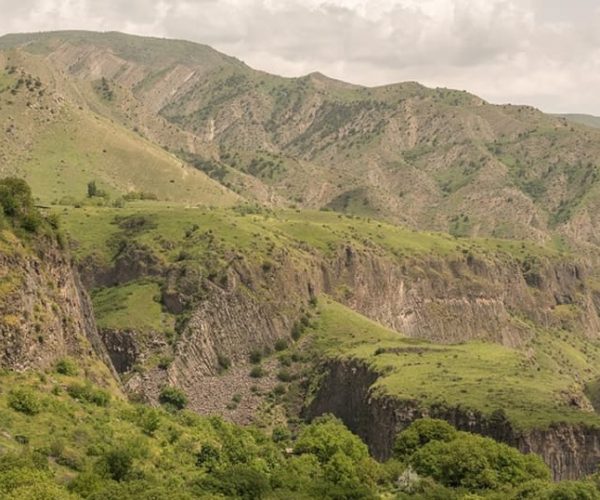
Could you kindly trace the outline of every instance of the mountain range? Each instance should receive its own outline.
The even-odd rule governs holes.
[[[86,498],[101,498],[106,485],[84,486],[85,473],[103,466],[106,456],[97,430],[109,424],[115,437],[128,434],[112,420],[130,422],[147,454],[128,457],[163,488],[164,462],[195,488],[230,497],[229,490],[202,482],[209,468],[193,440],[206,439],[225,456],[218,472],[237,465],[229,433],[244,435],[249,457],[239,462],[268,477],[268,491],[278,491],[276,471],[306,435],[333,424],[319,419],[324,413],[336,415],[394,475],[394,460],[409,460],[395,445],[397,435],[417,419],[437,419],[541,457],[556,480],[579,479],[594,473],[600,460],[600,232],[600,132],[594,116],[549,115],[529,106],[491,104],[467,91],[425,87],[413,81],[373,88],[344,83],[317,73],[289,79],[252,69],[242,62],[196,43],[106,32],[65,31],[0,36],[0,172],[1,232],[0,247],[0,366],[7,369],[2,382],[45,402],[32,414],[15,409],[9,392],[0,390],[0,415],[12,416],[0,437],[0,449],[18,449],[26,439],[42,449],[48,439],[43,417],[61,429],[62,451],[47,451],[55,471],[74,482],[71,491]],[[444,491],[439,495],[495,494],[489,498],[531,498],[491,483],[486,487],[446,483],[428,473]],[[218,415],[281,437],[276,454],[254,432],[194,415]],[[352,462],[358,477],[374,491],[400,492],[387,480]],[[85,421],[89,439],[63,431],[74,414]],[[530,463],[526,476],[539,483],[546,476]],[[160,432],[146,429],[150,418],[163,422]],[[335,466],[317,453],[320,470]],[[367,460],[345,448],[346,460]],[[176,464],[179,447],[188,462]],[[168,434],[175,428],[187,445]],[[313,492],[305,498],[330,498]],[[51,389],[57,401],[44,399]]]

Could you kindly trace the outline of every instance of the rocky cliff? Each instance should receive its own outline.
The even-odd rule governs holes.
[[[0,366],[16,370],[23,370],[31,368],[43,370],[51,366],[59,359],[65,356],[73,356],[81,359],[89,357],[100,358],[111,368],[110,361],[97,331],[90,301],[71,262],[54,237],[48,236],[41,237],[35,242],[24,242],[9,231],[4,230],[0,242]]]
[[[394,259],[347,247],[323,267],[323,276],[319,288],[355,310],[380,323],[405,334],[438,342],[449,343],[478,339],[487,340],[509,346],[523,346],[530,334],[516,318],[524,318],[545,328],[564,328],[583,331],[591,337],[597,337],[600,327],[597,307],[594,303],[595,294],[588,286],[586,265],[577,261],[545,257],[496,255],[485,256],[468,253],[442,258],[434,256],[423,256]],[[562,314],[565,307],[571,314]]]
[[[426,417],[439,418],[447,421],[459,429],[488,436],[516,447],[525,452],[533,452],[540,455],[551,469],[556,480],[573,479],[595,472],[600,460],[600,428],[581,424],[555,423],[545,428],[517,429],[500,410],[487,416],[478,411],[462,407],[451,407],[440,405],[428,407],[414,400],[403,400],[379,394],[372,389],[378,375],[364,363],[354,360],[337,359],[329,361],[324,367],[325,373],[313,398],[305,409],[305,417],[310,419],[325,413],[331,413],[342,419],[347,426],[367,443],[373,455],[379,459],[390,458],[395,435],[416,419]]]

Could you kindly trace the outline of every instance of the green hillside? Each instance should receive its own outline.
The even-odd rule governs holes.
[[[113,33],[58,32],[26,35],[8,35],[0,39],[5,54],[28,66],[40,63],[40,56],[65,73],[66,81],[60,84],[66,95],[83,106],[139,132],[247,198],[275,206],[326,207],[457,234],[546,240],[557,232],[583,244],[597,243],[595,227],[599,197],[597,165],[600,132],[542,113],[528,106],[491,105],[466,92],[446,89],[430,89],[412,82],[373,88],[345,84],[316,73],[300,78],[283,78],[256,71],[205,46],[185,42],[137,37]]]
[[[4,175],[17,175],[26,179],[32,187],[37,198],[43,203],[114,202],[116,198],[128,194],[192,204],[199,203],[218,206],[235,204],[238,197],[194,168],[131,130],[62,97],[58,85],[53,85],[51,77],[36,76],[11,64],[18,64],[17,60],[0,56],[2,67],[0,78],[0,120],[4,125],[5,140],[0,145],[0,154],[3,160],[0,172]],[[87,183],[95,180],[99,190],[108,196],[86,201]]]
[[[600,498],[596,468],[600,460],[600,237],[600,129],[588,115],[547,115],[529,106],[492,105],[467,92],[407,82],[372,88],[337,81],[318,73],[289,79],[255,70],[202,44],[114,33],[65,32],[2,35],[0,45],[0,178],[0,209],[0,497],[16,499],[309,498],[351,499]],[[455,426],[503,441],[465,434],[436,421],[410,422],[435,413]],[[366,443],[331,418],[310,419],[333,412]],[[550,484],[549,473],[557,480],[587,478],[584,482]],[[526,456],[507,444],[541,457]]]

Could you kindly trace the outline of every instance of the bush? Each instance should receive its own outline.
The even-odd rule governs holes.
[[[209,443],[207,443],[202,445],[201,450],[196,455],[196,466],[204,468],[208,472],[212,472],[220,463],[221,459],[221,455],[220,451],[216,447]]]
[[[594,484],[590,482],[578,481],[563,481],[551,488],[550,494],[546,497],[550,500],[596,500],[600,499],[600,493]]]
[[[516,486],[533,479],[550,480],[550,471],[538,456],[523,454],[509,446],[484,437],[458,431],[455,438],[449,441],[433,440],[418,450],[410,457],[409,462],[417,473],[430,477],[444,485],[453,488],[463,488],[473,491],[488,489],[496,489],[506,485]]]
[[[230,368],[231,364],[231,360],[227,357],[221,354],[217,354],[217,361],[220,369],[222,370],[226,370]]]
[[[109,451],[103,456],[103,462],[105,465],[109,476],[116,481],[124,481],[129,475],[133,465],[133,457],[129,450],[121,448],[116,448]]]
[[[249,358],[251,363],[256,364],[260,363],[262,359],[263,353],[259,350],[255,349],[250,352],[250,356]]]
[[[68,358],[63,358],[57,362],[55,369],[57,373],[68,376],[73,376],[77,375],[78,371],[77,366],[74,361]]]
[[[138,419],[138,423],[140,427],[144,433],[151,436],[157,431],[160,426],[161,419],[160,414],[156,409],[150,408],[141,407]]]
[[[291,336],[294,341],[295,341],[299,340],[302,334],[302,330],[300,324],[298,323],[294,323],[293,328],[292,326]]]
[[[295,444],[295,452],[300,454],[307,453],[314,454],[322,464],[328,461],[337,453],[340,452],[354,460],[358,461],[369,458],[367,446],[361,441],[359,437],[350,432],[339,419],[326,414],[326,416],[319,417],[301,431]]]
[[[276,351],[280,352],[286,350],[288,346],[287,340],[283,339],[278,339],[275,343],[274,347],[275,351]]]
[[[283,384],[277,384],[273,389],[272,391],[274,395],[279,396],[280,396],[286,393],[286,386]]]
[[[5,178],[0,181],[0,206],[4,214],[12,220],[14,226],[22,228],[29,232],[36,232],[42,224],[43,220],[39,212],[35,207],[30,188],[24,180],[16,178]]]
[[[285,369],[282,369],[278,372],[277,377],[281,382],[290,382],[294,379],[294,375],[290,370],[283,368]]]
[[[90,383],[83,384],[75,383],[67,386],[67,392],[72,398],[82,402],[91,403],[97,406],[106,407],[110,401],[110,396],[105,390],[94,388]]]
[[[159,358],[157,367],[163,370],[167,370],[172,363],[174,359],[173,356],[167,355],[161,355]]]
[[[207,489],[220,493],[225,496],[233,498],[239,498],[245,500],[254,500],[262,498],[270,489],[269,479],[265,474],[243,464],[238,464],[221,471],[211,474],[204,479],[202,486]]]
[[[29,415],[37,415],[41,410],[41,404],[36,394],[28,389],[12,389],[8,395],[8,405],[14,410]]]
[[[281,426],[273,427],[272,434],[272,440],[277,443],[286,442],[291,441],[291,434],[290,430],[286,427]]]
[[[187,397],[184,392],[179,389],[175,387],[165,386],[161,391],[159,398],[159,402],[164,405],[175,409],[180,410],[186,407],[188,402]]]
[[[256,366],[251,369],[251,370],[249,374],[251,378],[261,378],[266,375],[266,371],[260,366]]]

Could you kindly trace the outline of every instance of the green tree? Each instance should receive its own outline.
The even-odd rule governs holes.
[[[458,431],[446,421],[435,419],[424,418],[417,420],[404,430],[397,435],[394,444],[394,456],[402,461],[407,458],[420,448],[432,441],[440,441],[447,442],[453,440],[456,436]]]
[[[431,441],[417,451],[409,458],[409,462],[419,474],[430,477],[444,485],[455,488],[465,488],[472,491],[484,489],[495,489],[507,485],[515,486],[532,479],[550,480],[550,471],[540,458],[534,454],[525,455],[511,447],[488,438],[459,431],[454,440],[448,441]]]
[[[299,435],[295,445],[295,451],[298,453],[310,453],[315,455],[322,464],[328,461],[337,453],[340,452],[352,459],[356,461],[369,457],[367,446],[358,437],[348,430],[340,420],[330,415],[327,415],[316,419],[302,430]]]
[[[87,187],[87,196],[90,198],[94,197],[98,195],[98,191],[96,183],[93,179],[92,181],[88,182]]]
[[[10,218],[15,226],[19,226],[29,232],[36,232],[42,223],[42,217],[35,208],[30,188],[24,180],[10,177],[0,180],[0,204],[4,215]]]

